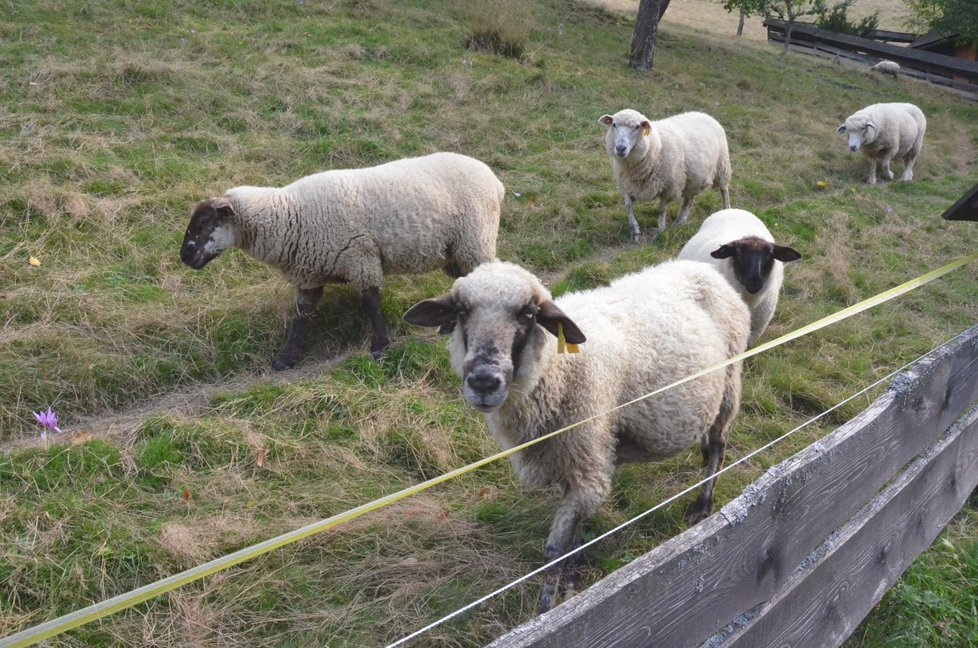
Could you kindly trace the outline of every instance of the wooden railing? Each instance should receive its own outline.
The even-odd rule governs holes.
[[[793,28],[790,43],[792,47],[817,54],[842,57],[873,64],[883,59],[895,61],[901,66],[901,73],[978,95],[978,63],[940,54],[875,41],[870,39],[827,31],[806,23],[796,23]],[[783,43],[786,27],[784,22],[770,18],[763,21],[768,30],[768,41]]]

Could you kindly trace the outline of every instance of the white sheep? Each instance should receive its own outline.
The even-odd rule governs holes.
[[[891,75],[895,78],[897,77],[901,69],[899,64],[893,61],[887,60],[882,60],[869,68],[870,70],[877,71],[881,73]]]
[[[492,436],[506,449],[576,422],[587,420],[586,424],[509,457],[520,480],[535,487],[556,486],[563,492],[545,548],[547,563],[579,545],[581,521],[595,513],[609,495],[613,471],[621,463],[656,460],[678,453],[699,440],[708,475],[722,465],[728,429],[738,409],[741,388],[739,362],[606,415],[612,408],[743,352],[750,330],[749,310],[731,286],[709,264],[674,260],[619,279],[607,287],[566,295],[555,301],[535,276],[516,265],[495,260],[456,280],[450,293],[415,304],[404,317],[409,323],[433,327],[458,322],[448,344],[453,368],[463,379],[463,395],[470,405],[485,413]],[[706,484],[692,509],[690,521],[697,522],[711,513],[715,479]],[[561,569],[548,574],[539,606],[542,612],[554,605]],[[587,342],[577,354],[558,354],[556,337],[562,332],[568,343],[584,343],[587,331]],[[571,585],[562,587],[569,594],[575,589],[577,556],[564,568]]]
[[[708,187],[715,187],[720,191],[724,208],[730,208],[729,185],[732,173],[725,130],[715,119],[702,112],[689,112],[652,122],[636,110],[624,109],[613,115],[603,115],[598,122],[608,127],[605,140],[606,150],[611,159],[614,179],[625,200],[632,240],[638,240],[640,229],[634,214],[633,203],[637,200],[659,200],[658,228],[651,241],[665,230],[668,202],[682,198],[683,202],[675,225],[684,225],[691,210],[695,196]]]
[[[373,329],[371,351],[376,358],[391,341],[378,304],[384,274],[419,273],[441,268],[455,278],[466,274],[483,262],[494,259],[504,187],[487,165],[475,159],[454,153],[440,153],[400,160],[369,168],[327,171],[308,176],[284,187],[235,187],[221,197],[205,200],[194,207],[181,251],[182,261],[198,270],[232,245],[275,267],[295,286],[297,311],[286,343],[272,364],[277,371],[294,366],[301,357],[301,345],[312,310],[320,300],[324,284],[350,282],[359,292]]]
[[[740,209],[726,209],[714,213],[705,220],[698,231],[681,250],[677,258],[707,262],[714,266],[740,294],[751,311],[751,333],[747,345],[752,345],[764,332],[774,313],[783,279],[783,264],[799,259],[801,255],[792,248],[778,245],[764,223],[751,212]]]
[[[869,184],[877,184],[876,164],[880,162],[887,179],[892,180],[894,176],[890,168],[891,159],[900,155],[905,163],[902,181],[911,181],[913,177],[913,167],[921,151],[926,128],[926,119],[923,113],[917,106],[907,103],[881,103],[868,106],[850,115],[838,129],[837,133],[848,134],[848,144],[851,151],[861,150],[870,163]]]

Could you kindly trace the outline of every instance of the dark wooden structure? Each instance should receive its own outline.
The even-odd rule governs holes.
[[[796,23],[792,31],[791,46],[797,50],[823,56],[844,58],[869,64],[874,64],[884,59],[895,61],[901,66],[901,74],[925,80],[937,84],[951,87],[978,99],[978,62],[965,60],[941,54],[891,44],[861,37],[824,30],[807,23]],[[768,41],[783,43],[787,25],[782,21],[769,18],[763,22],[768,31]]]
[[[840,646],[915,557],[927,548],[978,485],[978,408],[970,409],[978,397],[978,330],[975,326],[895,378],[890,389],[857,417],[795,456],[774,467],[714,515],[610,575],[571,600],[494,641],[491,648],[659,646],[663,647],[758,648],[781,646],[822,648]]]
[[[949,220],[957,220],[978,221],[978,183],[974,187],[942,214],[942,218]]]

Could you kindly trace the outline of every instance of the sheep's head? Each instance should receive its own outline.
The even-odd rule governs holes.
[[[765,285],[773,267],[775,261],[788,262],[797,260],[802,256],[790,247],[781,246],[758,237],[751,236],[724,244],[710,254],[714,258],[721,259],[730,258],[735,276],[750,294],[757,294]]]
[[[201,269],[223,251],[235,243],[235,233],[232,220],[234,214],[233,205],[225,198],[203,200],[193,208],[190,222],[186,231],[180,254],[181,260],[193,269]]]
[[[585,342],[585,337],[576,325],[553,302],[549,293],[532,274],[513,264],[497,261],[481,265],[468,275],[456,280],[451,291],[439,297],[419,302],[405,314],[405,320],[415,325],[433,327],[454,323],[456,328],[449,344],[453,367],[463,380],[463,395],[470,405],[483,412],[493,412],[506,401],[514,381],[531,374],[542,349],[546,337],[541,328],[555,335],[562,329],[567,342],[578,344]]]
[[[626,158],[641,140],[651,133],[651,122],[639,112],[629,109],[624,109],[613,115],[604,115],[597,121],[608,128],[606,136],[606,150],[611,157]]]
[[[848,145],[851,151],[858,151],[861,145],[870,143],[876,140],[878,132],[877,126],[869,115],[858,112],[847,118],[843,124],[837,129],[838,134],[848,134]]]

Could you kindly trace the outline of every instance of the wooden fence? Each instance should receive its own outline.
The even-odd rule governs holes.
[[[824,647],[840,645],[914,559],[929,546],[978,485],[978,408],[969,409],[978,398],[978,325],[897,376],[889,390],[855,418],[791,458],[772,468],[714,515],[610,575],[567,602],[496,640],[492,648],[648,646],[674,648],[701,646],[705,648]]]
[[[978,97],[978,63],[940,54],[894,45],[856,36],[827,31],[806,23],[796,23],[792,31],[791,46],[802,51],[833,57],[841,57],[870,64],[874,64],[883,59],[891,60],[900,64],[902,74],[959,90],[973,97]],[[763,21],[768,31],[768,41],[783,43],[787,26],[784,22],[770,18]]]

